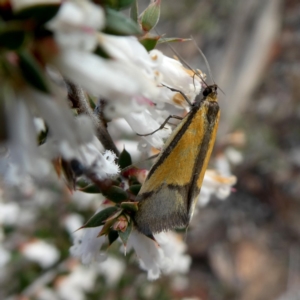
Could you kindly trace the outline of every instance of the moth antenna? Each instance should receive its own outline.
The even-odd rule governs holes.
[[[191,38],[191,39],[195,45],[197,49],[200,53],[204,60],[207,68],[208,70],[209,75],[214,84],[216,84],[213,78],[212,74],[211,69],[207,60],[206,57],[202,51],[196,43],[192,35]],[[225,95],[225,93],[218,85],[218,89]]]
[[[225,95],[226,95],[224,91],[218,86],[218,89]]]
[[[206,66],[208,70],[209,75],[214,84],[216,84],[213,78],[211,70],[208,62],[205,55],[204,54],[195,41],[193,37],[194,36],[191,36],[191,40],[192,40],[195,46],[203,58],[205,62]]]
[[[169,44],[171,43],[167,43],[168,46],[172,51],[179,59],[183,64],[184,65],[190,70],[193,71],[196,76],[207,86],[209,85],[204,81],[204,80],[200,74],[199,74],[193,69],[191,67],[186,61],[186,60],[182,58],[182,56]],[[155,29],[156,33],[160,36],[162,36],[158,33],[157,29]],[[193,79],[194,81],[194,78]]]

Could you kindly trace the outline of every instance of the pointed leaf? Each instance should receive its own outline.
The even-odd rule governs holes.
[[[159,21],[160,13],[160,8],[161,0],[154,0],[144,11],[141,16],[141,21],[142,29],[147,32],[154,28],[158,22]]]
[[[113,215],[119,209],[115,206],[112,206],[100,211],[89,219],[86,224],[85,224],[79,229],[84,228],[97,227],[103,225],[103,222]]]
[[[98,186],[94,184],[89,184],[91,185],[85,186],[84,188],[78,189],[82,192],[92,194],[97,194],[101,193],[101,191]]]
[[[103,226],[101,231],[99,233],[97,237],[99,237],[103,235],[108,235],[111,230],[111,228],[115,221],[115,219],[111,219],[111,220],[105,222],[104,226]]]
[[[138,211],[138,202],[122,202],[120,206],[122,209],[127,210],[134,211],[134,212]]]
[[[133,222],[130,222],[127,227],[125,231],[126,232],[118,231],[119,235],[119,236],[121,239],[125,247],[127,244],[127,242],[130,235],[132,231],[133,226]]]
[[[115,221],[123,212],[123,211],[121,208],[120,210],[116,212],[107,219],[106,218],[106,222],[114,221],[115,223]]]
[[[88,187],[90,184],[90,183],[83,179],[78,179],[76,183],[77,187],[82,188]]]
[[[111,186],[110,188],[105,191],[105,194],[103,191],[103,195],[107,197],[110,200],[116,203],[119,203],[124,201],[128,199],[129,197],[126,191],[125,192],[122,188],[115,186]]]
[[[121,13],[108,8],[106,10],[106,27],[103,31],[110,34],[119,35],[138,35],[142,33],[138,25],[132,19],[128,18]]]
[[[21,29],[15,28],[8,28],[8,29],[0,31],[0,46],[1,48],[4,47],[12,50],[20,48],[23,44],[25,40],[26,36],[26,32]]]
[[[94,102],[92,97],[88,95],[88,98],[89,104],[93,111],[96,107],[95,102]]]
[[[119,165],[121,169],[123,169],[131,165],[132,163],[131,155],[127,152],[125,148],[124,148],[119,157],[118,162]]]
[[[40,66],[29,52],[23,50],[18,52],[19,58],[19,66],[22,74],[25,80],[31,85],[37,89],[41,91],[46,93],[50,93],[50,91],[45,77],[44,72]]]
[[[26,7],[19,10],[15,13],[15,17],[19,19],[33,19],[38,23],[43,24],[47,22],[54,17],[57,13],[60,7],[60,3],[54,4],[56,3],[52,4],[37,4],[29,5]]]
[[[189,38],[180,38],[173,37],[169,38],[161,38],[158,40],[158,44],[173,42],[182,42],[191,41],[191,39]]]
[[[147,49],[145,50],[150,51],[154,49],[157,44],[157,43],[159,39],[159,37],[147,37],[142,39],[141,38],[140,43]]]
[[[138,4],[137,0],[134,0],[134,1],[131,6],[130,13],[130,17],[134,22],[138,24]]]
[[[120,10],[124,9],[129,8],[134,0],[105,0],[104,3],[107,6],[111,8],[116,10]]]
[[[4,84],[2,87],[2,90],[0,96],[0,144],[7,141],[9,137],[8,121],[7,119],[9,114],[5,113],[8,111],[6,109],[7,101],[6,97],[8,93],[6,84],[5,86]]]
[[[117,231],[113,230],[111,230],[108,234],[109,246],[111,245],[118,239],[119,235]]]
[[[139,192],[141,188],[141,184],[133,184],[135,185],[131,185],[129,188],[129,189],[134,195],[138,195]]]

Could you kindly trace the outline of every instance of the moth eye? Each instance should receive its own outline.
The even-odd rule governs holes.
[[[203,96],[206,96],[210,94],[211,92],[212,94],[212,89],[209,87],[205,88],[205,90],[203,92]]]

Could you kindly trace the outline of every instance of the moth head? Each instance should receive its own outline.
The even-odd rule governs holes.
[[[217,101],[217,88],[218,88],[216,84],[208,86],[204,89],[203,93],[202,93],[205,98],[208,98],[209,101]]]

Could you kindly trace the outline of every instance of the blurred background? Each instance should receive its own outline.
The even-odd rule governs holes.
[[[193,258],[190,272],[186,275],[171,277],[164,276],[153,283],[146,280],[146,275],[133,263],[134,257],[128,254],[125,262],[119,259],[112,260],[95,275],[68,258],[71,242],[67,230],[78,214],[85,220],[97,209],[100,201],[92,198],[83,199],[75,195],[71,201],[68,194],[61,203],[61,194],[65,191],[45,182],[41,192],[34,194],[28,185],[25,191],[30,199],[34,198],[36,202],[24,200],[23,204],[32,210],[31,215],[12,206],[6,211],[0,209],[0,219],[4,225],[5,235],[11,237],[4,243],[7,249],[19,248],[19,252],[12,252],[10,265],[0,272],[0,299],[42,299],[56,299],[50,289],[63,289],[61,299],[146,299],[251,300],[300,300],[300,85],[300,0],[188,0],[182,1],[162,0],[160,21],[157,30],[169,37],[189,38],[191,34],[206,56],[211,68],[214,80],[225,93],[219,93],[219,100],[222,112],[218,138],[213,155],[215,162],[219,157],[231,155],[232,173],[237,176],[238,182],[232,195],[224,201],[212,200],[196,214],[186,236],[187,252]],[[31,259],[25,261],[22,257],[34,242],[28,244],[28,235],[54,242],[56,250],[42,246],[51,261],[42,265]],[[192,42],[171,44],[193,68],[198,68],[208,74],[203,59]],[[18,198],[18,191],[10,191],[4,196],[8,199]],[[168,55],[174,56],[169,47],[163,45],[158,48]],[[0,249],[0,266],[7,258],[7,254]],[[139,0],[140,13],[149,3],[145,0]],[[35,227],[26,226],[33,218]],[[72,278],[64,276],[73,269]],[[43,287],[40,292],[36,294],[36,287]],[[81,294],[75,289],[81,284]],[[118,253],[118,249],[109,249],[113,253]],[[15,221],[11,216],[19,216]],[[21,293],[22,297],[12,296]],[[16,222],[19,228],[15,231]],[[208,76],[207,81],[213,83]]]

